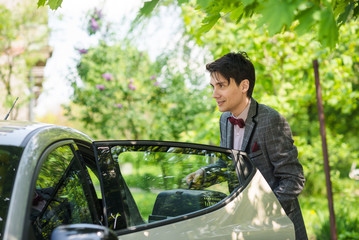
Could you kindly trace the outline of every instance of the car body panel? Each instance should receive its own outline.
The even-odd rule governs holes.
[[[17,146],[21,146],[23,142],[24,141],[25,141],[27,136],[29,138],[31,132],[36,131],[43,127],[48,127],[49,125],[48,124],[36,123],[21,121],[0,121],[0,145]]]
[[[272,192],[269,186],[262,176],[258,170],[246,189],[231,200],[227,199],[225,206],[212,212],[197,217],[167,225],[133,233],[119,236],[119,240],[143,239],[154,240],[165,240],[170,239],[174,240],[187,239],[219,240],[226,239],[266,239],[270,240],[285,239],[295,239],[293,223],[285,214],[278,201]],[[274,204],[268,208],[267,204]]]

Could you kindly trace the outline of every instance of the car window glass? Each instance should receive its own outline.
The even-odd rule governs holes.
[[[0,239],[4,238],[2,235],[6,222],[7,218],[7,214],[10,202],[13,186],[18,166],[23,149],[18,147],[8,146],[0,146]]]
[[[57,148],[48,155],[41,167],[39,175],[36,184],[36,189],[34,193],[30,218],[33,228],[34,235],[39,238],[49,239],[54,228],[62,224],[81,223],[93,223],[92,218],[83,188],[85,179],[79,161],[75,158],[72,149],[67,145]]]
[[[188,214],[214,205],[223,199],[239,184],[237,176],[234,170],[233,161],[231,154],[211,151],[176,147],[163,147],[115,146],[111,148],[111,154],[113,158],[120,170],[121,174],[133,198],[137,208],[132,207],[129,214],[136,215],[139,213],[143,221],[134,222],[134,224],[150,223],[173,218],[182,215]],[[186,182],[186,176],[202,167],[217,163],[221,159],[222,165],[207,171],[206,172],[206,182],[198,189],[189,189],[189,185]]]
[[[101,191],[100,184],[99,180],[95,173],[90,169],[92,168],[87,167],[87,170],[89,174],[94,187],[96,192],[96,196],[97,194],[98,199],[102,199],[102,195]]]

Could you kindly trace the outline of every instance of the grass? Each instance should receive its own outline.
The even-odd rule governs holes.
[[[336,179],[333,185],[334,210],[335,214],[338,240],[354,240],[359,239],[359,181],[355,181],[351,179],[345,178],[343,179]],[[330,239],[329,208],[326,193],[319,195],[311,195],[307,194],[298,198],[301,206],[303,216],[307,230],[309,240],[323,240]]]

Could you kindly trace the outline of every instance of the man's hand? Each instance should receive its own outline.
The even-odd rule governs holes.
[[[186,180],[186,181],[189,186],[189,188],[200,189],[203,183],[204,179],[204,173],[205,173],[204,169],[201,168],[196,171],[187,175]]]

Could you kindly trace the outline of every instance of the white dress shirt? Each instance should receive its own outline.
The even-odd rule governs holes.
[[[241,128],[237,125],[234,126],[233,143],[233,149],[240,150],[242,145],[245,128],[245,126],[242,128]],[[238,119],[242,118],[244,122],[245,122],[248,115],[249,108],[251,103],[251,99],[250,101],[246,107],[242,112],[242,113],[237,116],[233,116],[233,113],[232,116],[237,119]]]

